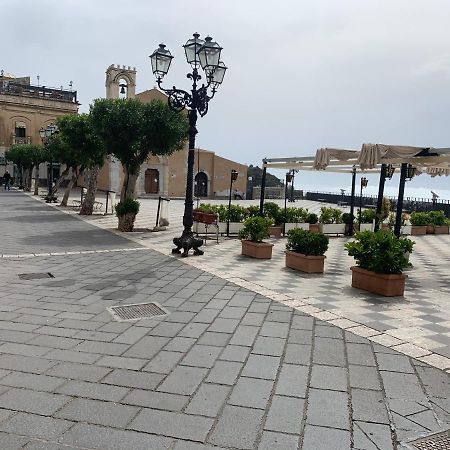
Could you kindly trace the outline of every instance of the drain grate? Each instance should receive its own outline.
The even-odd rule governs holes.
[[[450,430],[439,433],[434,434],[414,441],[410,443],[415,448],[419,450],[450,450]]]
[[[139,320],[145,318],[150,318],[158,316],[163,316],[168,314],[169,312],[161,307],[160,305],[154,302],[148,302],[150,303],[133,304],[114,306],[107,308],[110,313],[111,313],[115,320],[120,321],[132,321]]]
[[[54,278],[54,276],[50,273],[29,273],[27,274],[18,274],[19,278],[25,280],[30,280],[48,278]]]

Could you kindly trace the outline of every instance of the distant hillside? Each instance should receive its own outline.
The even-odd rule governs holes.
[[[250,165],[248,168],[248,177],[252,177],[252,185],[256,187],[257,186],[261,186],[262,174],[262,169],[257,166]],[[283,181],[279,179],[275,176],[267,172],[266,177],[266,186],[271,187],[284,186]]]

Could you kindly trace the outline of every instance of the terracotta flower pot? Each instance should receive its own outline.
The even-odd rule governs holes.
[[[217,219],[217,214],[213,213],[207,213],[199,211],[194,211],[193,214],[193,220],[197,222],[203,223],[210,224],[214,223]]]
[[[319,223],[315,223],[317,224],[309,224],[309,231],[314,232],[319,232],[320,230],[320,228]]]
[[[435,234],[435,229],[434,225],[427,225],[426,230],[426,234]]]
[[[255,242],[247,240],[242,240],[242,255],[243,255],[259,259],[271,259],[272,253],[273,244],[268,243],[264,242]]]
[[[118,217],[118,230],[124,232],[131,232],[133,231],[136,214],[132,213],[128,213],[126,214]]]
[[[270,227],[269,228],[269,236],[273,236],[278,238],[281,237],[282,233],[282,227],[280,226],[272,226]]]
[[[449,227],[448,225],[444,225],[442,226],[434,226],[434,233],[437,234],[449,234]]]
[[[427,226],[411,226],[411,235],[426,235],[427,233]]]
[[[286,250],[286,254],[285,265],[290,268],[304,272],[309,273],[323,273],[324,269],[324,264],[325,256],[316,256],[306,255]]]
[[[404,294],[406,275],[402,274],[385,274],[369,271],[356,266],[351,267],[352,273],[352,287],[368,291],[377,294],[390,297],[393,296],[403,296]]]

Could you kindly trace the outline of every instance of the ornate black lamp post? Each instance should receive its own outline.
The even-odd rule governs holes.
[[[41,127],[39,131],[40,136],[43,143],[44,147],[48,146],[50,139],[53,135],[58,133],[59,131],[58,127],[54,124],[50,124],[45,128]],[[49,169],[48,182],[48,193],[46,197],[46,202],[51,202],[53,199],[52,193],[53,185],[53,157],[50,153]]]
[[[379,189],[378,194],[376,211],[375,224],[374,231],[378,231],[379,227],[380,227],[381,215],[383,204],[384,188],[386,179],[391,180],[395,171],[395,167],[391,164],[382,164],[381,167],[380,174]]]
[[[288,188],[288,184],[292,182],[294,177],[294,173],[290,171],[286,173],[285,178],[285,184],[284,213],[284,218],[283,235],[287,234],[286,233],[286,216],[287,204]]]
[[[360,181],[361,181],[360,189],[360,193],[359,212],[359,219],[358,224],[359,222],[359,228],[361,228],[361,220],[362,202],[362,194],[363,188],[367,187],[368,183],[368,179],[364,177],[362,177]]]
[[[291,186],[291,190],[289,202],[295,202],[294,195],[294,178],[296,170],[295,172],[294,168],[291,172],[291,180],[290,178]]]
[[[198,33],[194,33],[193,38],[189,39],[184,46],[187,62],[192,66],[192,72],[186,75],[192,82],[192,88],[190,92],[175,88],[166,89],[161,86],[163,78],[168,72],[173,57],[164,44],[160,44],[150,57],[152,66],[152,70],[157,79],[158,87],[168,95],[169,106],[177,112],[188,108],[189,130],[189,146],[187,166],[187,176],[183,222],[184,230],[181,236],[173,239],[176,248],[171,251],[179,254],[183,248],[182,256],[187,257],[190,249],[194,248],[194,255],[200,255],[204,252],[198,248],[203,245],[203,240],[194,237],[192,230],[193,220],[193,176],[195,137],[198,131],[196,127],[197,113],[202,117],[206,115],[209,101],[213,98],[219,86],[222,82],[227,68],[220,59],[222,48],[208,36],[203,41]],[[203,69],[206,81],[199,86],[199,82],[202,78],[199,72],[199,66]]]
[[[232,168],[230,178],[230,183],[228,208],[227,227],[227,237],[229,237],[229,228],[230,220],[231,202],[232,190],[233,182],[236,181],[238,176],[238,172]]]

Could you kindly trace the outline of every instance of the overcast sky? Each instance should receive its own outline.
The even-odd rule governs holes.
[[[196,30],[203,36],[209,34],[223,46],[222,58],[229,68],[222,86],[211,103],[208,115],[199,121],[198,145],[243,163],[260,164],[262,157],[313,155],[318,147],[360,148],[363,142],[443,147],[450,147],[449,119],[450,115],[450,1],[443,0],[228,0],[220,2],[175,0],[163,2],[152,0],[0,0],[1,68],[18,76],[30,76],[34,84],[40,74],[40,83],[49,86],[67,86],[72,79],[84,113],[92,100],[105,95],[105,70],[111,63],[137,66],[137,92],[152,88],[155,84],[148,57],[160,42],[164,42],[175,57],[165,85],[190,88],[185,75],[189,67],[185,61],[182,46]],[[317,180],[317,187],[347,187],[346,176],[300,175],[297,182],[311,187]],[[449,179],[432,180],[421,175],[408,186],[450,189]]]

